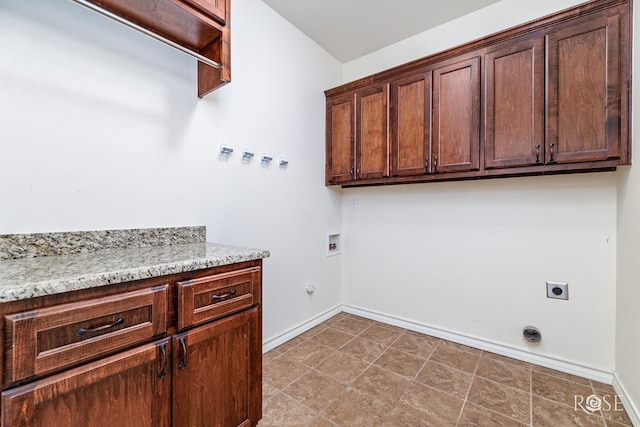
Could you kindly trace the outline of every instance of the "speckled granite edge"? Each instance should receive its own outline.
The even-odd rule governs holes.
[[[201,243],[206,241],[206,227],[202,226],[111,230],[62,232],[25,234],[8,234],[0,235],[0,260],[28,258],[86,253],[91,253],[107,249],[117,249],[151,247],[180,244]]]
[[[0,303],[50,295],[137,280],[163,276],[266,258],[270,256],[270,251],[209,243],[194,243],[153,247],[107,250],[88,253],[44,257],[4,260],[0,261]]]

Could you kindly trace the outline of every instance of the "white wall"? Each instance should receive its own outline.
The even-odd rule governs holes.
[[[367,55],[344,64],[343,71],[343,78],[345,82],[360,78],[422,57],[464,44],[471,41],[483,38],[489,35],[539,18],[571,7],[584,2],[583,0],[541,0],[533,2],[524,2],[520,0],[503,0],[432,29],[416,35]]]
[[[618,239],[617,276],[618,280],[617,293],[616,364],[616,372],[629,397],[636,406],[636,414],[640,414],[640,371],[638,364],[640,357],[640,343],[638,331],[640,324],[640,288],[639,284],[640,270],[640,169],[638,169],[638,155],[634,155],[635,163],[634,167],[624,168],[619,172],[618,191]],[[634,53],[634,78],[636,82],[633,89],[633,133],[636,145],[634,152],[638,152],[640,129],[640,90],[637,84],[640,79],[640,66],[638,55]],[[634,24],[636,28],[640,20],[640,11],[635,7],[634,14]],[[637,29],[634,36],[634,46],[640,46],[640,35]]]
[[[343,190],[343,230],[345,234],[345,253],[343,257],[344,303],[511,347],[609,372],[614,370],[616,284],[616,228],[617,178],[615,172],[560,176],[518,178]],[[573,5],[580,2],[550,0],[524,3],[517,0],[506,0],[344,65],[345,80],[350,80],[472,40]],[[569,282],[569,301],[546,299],[545,281]],[[521,331],[527,325],[539,326],[543,335],[542,344],[533,348],[523,341]],[[352,199],[358,199],[359,211],[351,212]]]
[[[189,57],[66,0],[3,0],[0,4],[0,172],[0,233],[14,233],[192,225],[206,225],[210,241],[271,249],[272,256],[264,262],[264,336],[265,340],[340,303],[340,257],[324,257],[325,232],[340,227],[340,193],[324,187],[324,89],[340,83],[341,65],[259,0],[245,0],[233,2],[232,83],[201,100],[196,97],[196,62]],[[290,166],[284,171],[273,165],[264,169],[257,160],[243,165],[240,154],[242,147],[289,158]],[[229,160],[221,160],[217,154],[222,141],[237,149]],[[305,282],[314,283],[318,290],[311,299],[304,291]]]

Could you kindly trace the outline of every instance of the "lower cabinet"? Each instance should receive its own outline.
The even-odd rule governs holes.
[[[258,328],[258,309],[254,308],[231,316],[222,320],[205,325],[173,337],[173,352],[174,356],[173,371],[174,394],[173,409],[173,426],[246,427],[256,425],[261,413],[261,364],[255,362],[260,360],[261,346],[261,337]]]
[[[31,302],[27,300],[0,305],[2,319],[2,383],[0,427],[255,427],[262,415],[261,260],[119,285],[124,290],[93,290]]]
[[[126,426],[133,427],[170,426],[169,398],[171,393],[170,375],[162,370],[170,367],[165,361],[161,348],[165,348],[169,339],[149,344],[31,383],[2,392],[2,427],[69,427],[73,426],[102,427]]]

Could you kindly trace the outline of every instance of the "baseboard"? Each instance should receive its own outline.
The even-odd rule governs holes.
[[[311,319],[280,334],[275,337],[263,342],[263,353],[264,353],[290,340],[325,321],[331,317],[343,311],[342,306],[337,306],[316,316]]]
[[[290,340],[325,321],[331,317],[343,311],[349,313],[380,322],[436,337],[527,362],[608,384],[612,384],[614,389],[619,396],[633,425],[640,427],[640,410],[630,398],[624,385],[616,373],[595,369],[568,361],[535,354],[502,344],[438,328],[401,318],[347,305],[340,305],[326,311],[306,321],[263,343],[263,352],[266,352]]]
[[[640,426],[640,411],[636,404],[629,397],[629,395],[624,385],[617,374],[618,373],[614,373],[613,382],[613,387],[616,392],[620,397],[620,398],[629,418],[634,426]]]
[[[410,330],[422,333],[461,344],[498,354],[515,359],[582,377],[608,384],[613,384],[613,372],[604,371],[548,356],[539,355],[502,344],[434,327],[424,324],[348,305],[342,305],[342,311],[373,320]]]

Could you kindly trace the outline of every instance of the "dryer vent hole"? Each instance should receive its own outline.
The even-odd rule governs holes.
[[[536,327],[530,326],[528,326],[523,329],[523,336],[525,340],[529,343],[533,344],[537,344],[541,341],[542,337],[540,332]]]

